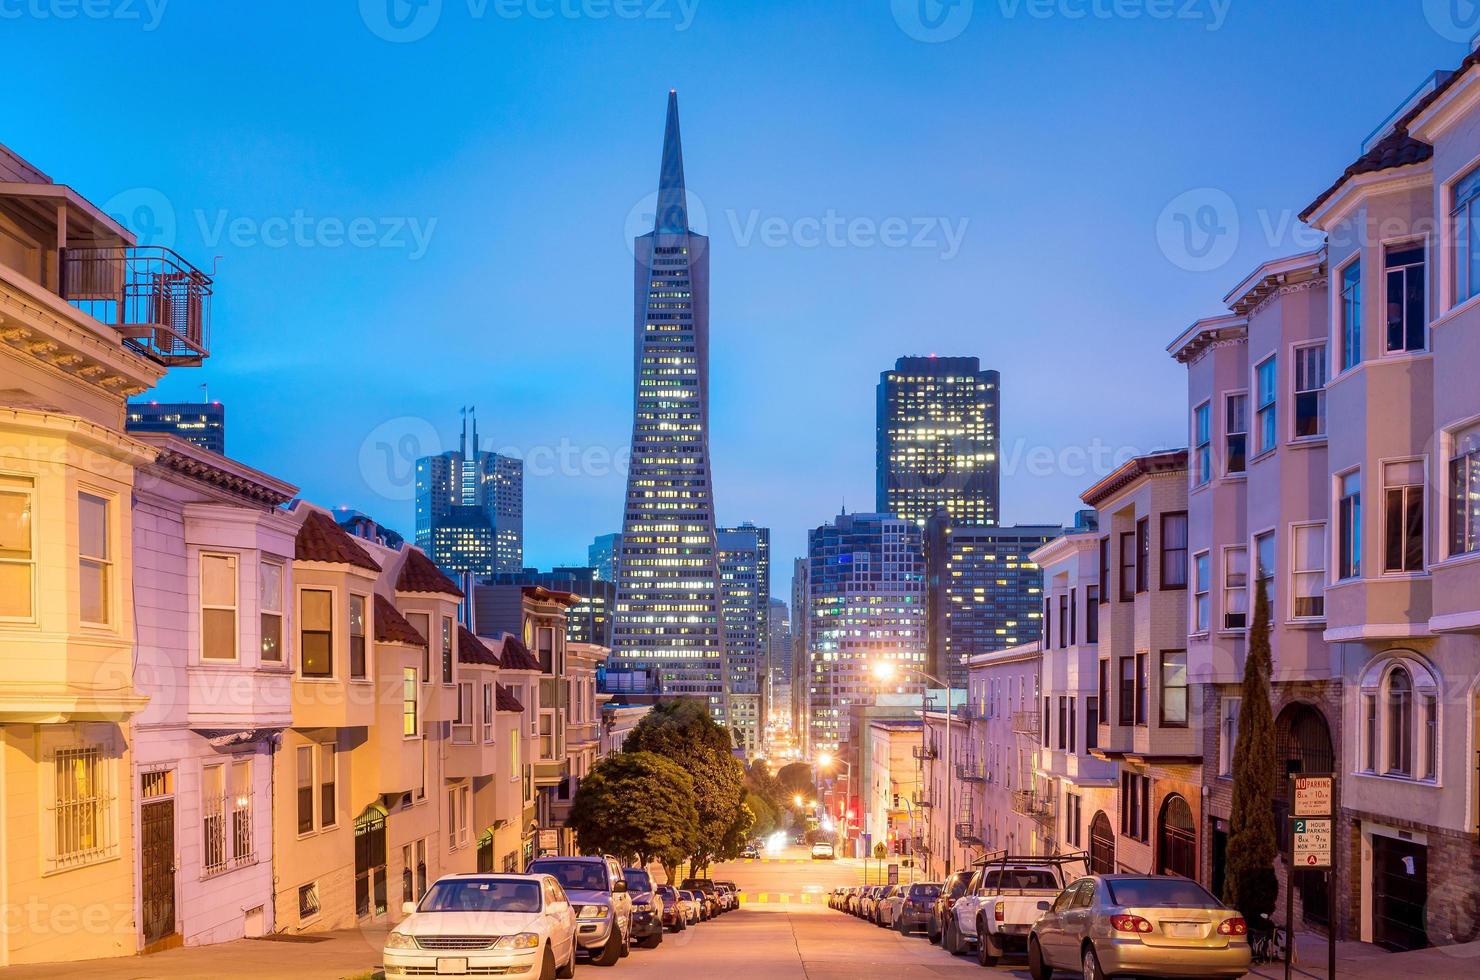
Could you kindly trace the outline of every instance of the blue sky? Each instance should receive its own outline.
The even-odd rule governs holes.
[[[1163,347],[1258,262],[1308,245],[1293,217],[1357,155],[1360,142],[1426,74],[1463,58],[1464,0],[960,0],[951,8],[923,0],[428,0],[214,3],[190,0],[23,1],[0,10],[13,93],[0,142],[218,274],[211,358],[203,369],[174,371],[156,397],[199,398],[201,383],[228,406],[230,454],[298,485],[309,500],[355,507],[410,532],[408,455],[455,445],[460,405],[476,405],[483,435],[527,456],[526,559],[534,564],[581,562],[591,536],[618,529],[631,413],[632,229],[656,183],[667,89],[680,90],[688,176],[712,242],[712,440],[719,520],[772,526],[777,564],[771,590],[783,597],[807,527],[873,503],[874,384],[900,354],[976,355],[1003,374],[1004,520],[1025,523],[1067,520],[1114,451],[1185,445],[1184,376]]]

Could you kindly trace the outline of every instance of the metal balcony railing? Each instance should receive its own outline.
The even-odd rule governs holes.
[[[126,343],[159,363],[171,366],[198,365],[209,353],[209,324],[213,279],[167,247],[70,247],[61,251],[61,297],[95,319],[117,329]]]
[[[982,763],[975,761],[962,762],[956,765],[956,775],[959,780],[971,782],[978,782],[985,781],[986,777],[985,767]]]
[[[955,826],[955,837],[958,843],[970,845],[982,845],[982,840],[975,828],[973,823],[969,821],[960,821]]]
[[[1015,711],[1012,716],[1012,731],[1017,734],[1029,736],[1037,738],[1040,732],[1040,717],[1036,710]]]
[[[939,754],[934,745],[928,746],[917,746],[912,747],[912,755],[916,760],[925,761],[934,760],[938,758]]]
[[[1015,812],[1037,820],[1050,820],[1053,816],[1053,797],[1030,790],[1017,790],[1012,795],[1012,807]]]

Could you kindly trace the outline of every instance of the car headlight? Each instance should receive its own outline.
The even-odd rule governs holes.
[[[609,908],[604,905],[584,905],[579,907],[577,917],[583,919],[597,919],[606,917],[609,913]]]
[[[412,949],[417,948],[416,940],[409,934],[397,931],[391,931],[388,935],[385,944],[385,948],[392,949]]]
[[[531,932],[524,932],[519,934],[500,937],[494,944],[494,949],[534,949],[539,947],[541,943],[539,935]]]

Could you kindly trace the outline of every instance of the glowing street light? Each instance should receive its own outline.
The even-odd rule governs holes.
[[[804,802],[802,794],[794,794],[793,801],[794,805],[799,808],[802,807]]]

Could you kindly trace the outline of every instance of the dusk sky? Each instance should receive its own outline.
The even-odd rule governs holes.
[[[152,398],[225,401],[230,455],[298,485],[309,500],[361,509],[410,536],[413,456],[455,447],[460,406],[474,405],[488,443],[526,457],[526,564],[582,563],[592,535],[619,530],[631,406],[633,235],[650,229],[668,89],[678,88],[695,227],[712,236],[712,450],[719,521],[773,527],[773,594],[784,596],[808,527],[874,504],[874,388],[901,354],[974,355],[1002,373],[1004,523],[1066,522],[1115,452],[1185,445],[1185,372],[1163,348],[1262,260],[1312,247],[1294,216],[1359,155],[1361,139],[1434,69],[1454,67],[1466,52],[1465,0],[963,0],[949,9],[932,0],[427,0],[213,3],[194,0],[101,0],[90,17],[72,3],[19,2],[1,10],[10,77],[31,96],[7,103],[3,140],[15,153],[217,276],[211,354],[205,368],[175,370]]]

